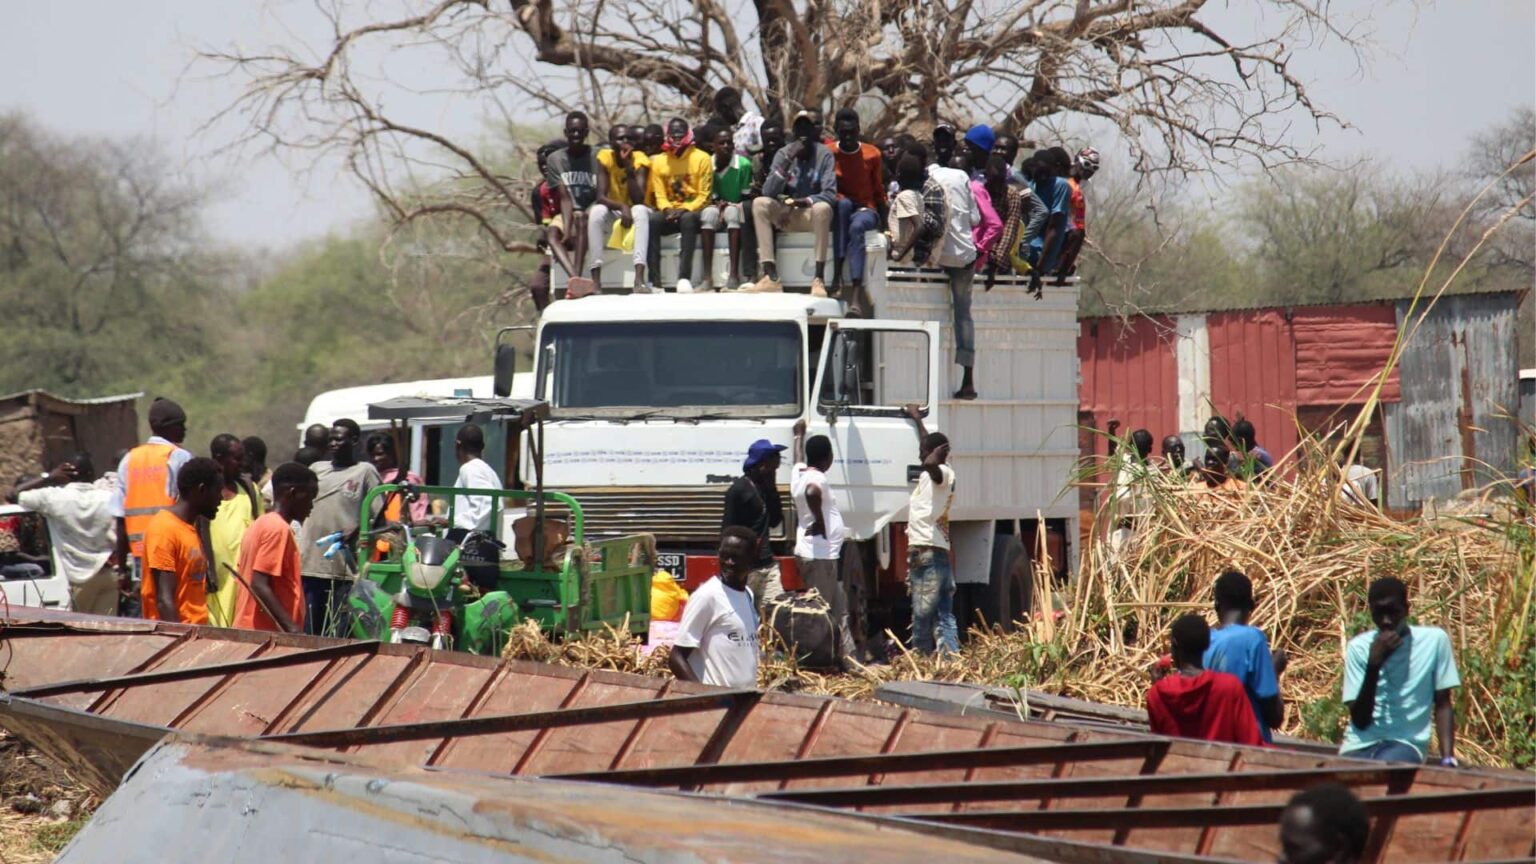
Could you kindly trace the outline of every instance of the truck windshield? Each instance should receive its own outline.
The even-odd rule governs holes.
[[[801,332],[794,322],[758,322],[705,321],[647,322],[557,323],[544,327],[539,361],[539,396],[563,413],[590,413],[618,417],[653,416],[687,420],[709,415],[768,417],[791,417],[800,414],[803,385]]]

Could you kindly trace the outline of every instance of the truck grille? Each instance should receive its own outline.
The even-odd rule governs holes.
[[[713,543],[719,539],[726,486],[693,487],[565,488],[560,490],[573,496],[583,508],[586,536],[597,539],[645,531],[654,535],[659,543],[700,542]],[[781,486],[779,490],[785,510],[784,526],[793,531],[793,504],[787,487]],[[774,534],[774,539],[782,539],[782,530]]]

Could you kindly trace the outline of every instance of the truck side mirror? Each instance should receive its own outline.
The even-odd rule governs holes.
[[[511,396],[516,367],[517,353],[515,346],[507,342],[501,342],[496,345],[493,370],[493,392],[496,397],[506,398]]]

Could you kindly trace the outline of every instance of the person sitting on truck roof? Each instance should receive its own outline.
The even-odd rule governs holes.
[[[668,662],[669,668],[678,679],[707,685],[743,689],[756,688],[759,659],[758,625],[761,619],[749,583],[759,537],[751,530],[736,524],[723,529],[718,554],[720,573],[707,581],[689,597]]]
[[[1023,172],[1016,167],[1020,146],[1019,140],[1015,135],[1000,133],[995,136],[993,148],[993,156],[1001,156],[1007,168],[1007,181],[1009,185],[1018,188],[1025,188],[1029,187],[1029,181]]]
[[[1068,230],[1063,243],[1060,263],[1057,271],[1058,285],[1064,284],[1067,277],[1075,274],[1077,260],[1086,237],[1086,200],[1081,186],[1098,171],[1100,157],[1098,151],[1091,147],[1085,147],[1073,158],[1067,179],[1071,190]]]
[[[1027,247],[1044,223],[1047,211],[1027,185],[1010,183],[1009,176],[1010,168],[1004,156],[994,151],[987,164],[984,174],[984,187],[994,205],[1001,220],[1001,231],[991,249],[986,264],[985,290],[991,290],[996,274],[1013,272],[1024,276],[1029,270]]]
[[[951,297],[955,343],[955,363],[963,368],[963,381],[954,395],[955,399],[972,400],[978,398],[972,377],[975,358],[975,330],[971,310],[971,294],[975,273],[975,262],[978,257],[974,229],[981,222],[982,214],[971,186],[969,174],[963,170],[937,164],[928,166],[928,178],[942,193],[945,206],[944,235],[937,245],[937,263],[946,275]],[[925,200],[932,191],[925,186]]]
[[[598,167],[591,147],[587,142],[590,131],[587,115],[579,110],[566,115],[564,131],[565,146],[549,155],[544,171],[546,180],[554,185],[559,195],[560,214],[558,230],[551,224],[550,241],[552,252],[565,251],[569,261],[561,261],[570,278],[567,293],[579,297],[593,288],[578,268],[591,251],[601,256],[602,246],[589,250],[588,211],[598,198]]]
[[[1067,178],[1071,168],[1071,159],[1062,147],[1051,147],[1036,153],[1031,159],[1033,190],[1048,208],[1048,215],[1044,229],[1032,244],[1034,270],[1031,275],[1032,287],[1048,273],[1053,273],[1058,266],[1061,247],[1071,226],[1071,188]]]
[[[117,580],[110,563],[116,543],[116,531],[111,509],[113,490],[94,484],[95,474],[91,456],[82,450],[57,464],[48,474],[17,486],[14,493],[19,504],[46,517],[61,569],[69,585],[71,610],[99,615],[117,615],[119,598]]]
[[[461,466],[453,487],[463,489],[504,489],[502,479],[493,467],[482,458],[485,448],[484,433],[478,425],[469,422],[460,428],[455,438],[455,454]],[[492,499],[488,496],[457,496],[454,506],[453,528],[466,533],[472,531],[491,532]]]
[[[1279,728],[1284,718],[1284,703],[1279,691],[1278,680],[1288,663],[1285,653],[1278,650],[1272,651],[1263,632],[1247,624],[1255,606],[1251,581],[1237,570],[1227,570],[1218,577],[1212,587],[1218,624],[1211,632],[1210,643],[1202,659],[1206,668],[1234,675],[1241,681],[1251,703],[1260,733],[1266,743],[1272,741],[1271,729]]]
[[[939,635],[937,649],[949,654],[959,652],[958,629],[953,610],[953,597],[956,589],[951,565],[949,514],[954,499],[955,471],[947,462],[951,445],[942,433],[927,433],[920,405],[908,405],[905,411],[915,424],[919,440],[920,473],[910,496],[906,534],[908,540],[907,583],[912,605],[912,641],[917,650],[924,653],[934,653],[936,629]]]
[[[783,508],[776,480],[785,446],[774,444],[766,439],[759,439],[750,446],[743,464],[743,474],[734,481],[725,494],[722,527],[740,526],[753,531],[757,539],[749,582],[760,613],[765,605],[784,593],[780,568],[774,556],[770,539],[771,531],[783,525]]]
[[[651,215],[647,251],[647,265],[651,278],[660,284],[661,237],[673,234],[681,235],[676,293],[690,293],[694,290],[691,281],[695,245],[701,224],[701,213],[709,203],[714,177],[714,163],[709,154],[695,145],[694,135],[687,121],[674,117],[668,124],[663,154],[651,158],[650,186],[656,201]]]
[[[1154,673],[1154,683],[1145,696],[1150,730],[1153,734],[1256,746],[1264,745],[1250,702],[1241,682],[1233,675],[1204,668],[1202,659],[1210,643],[1210,627],[1200,614],[1188,613],[1174,620],[1170,633],[1171,663],[1159,663]]]
[[[1277,864],[1359,864],[1364,855],[1369,833],[1369,817],[1365,807],[1350,789],[1339,783],[1326,783],[1298,792],[1291,797],[1282,814],[1279,826],[1280,853]]]
[[[881,149],[860,140],[861,127],[859,115],[854,109],[845,107],[837,111],[834,121],[835,142],[832,146],[837,180],[837,195],[833,234],[837,241],[834,250],[834,292],[841,296],[845,264],[852,290],[848,297],[851,317],[861,317],[870,304],[864,294],[864,282],[866,259],[865,241],[867,232],[876,230],[883,220],[887,205]]]
[[[645,190],[649,182],[650,159],[638,148],[633,128],[619,123],[612,130],[612,146],[599,152],[596,159],[602,170],[598,172],[596,200],[588,214],[589,273],[595,291],[601,292],[601,269],[603,253],[615,221],[634,232],[632,260],[635,274],[635,291],[643,293],[649,288],[648,278],[655,278],[645,270],[649,244],[650,210],[645,204]]]
[[[783,288],[776,265],[773,231],[810,231],[814,234],[815,274],[810,286],[811,296],[826,297],[825,274],[836,196],[836,168],[833,154],[821,141],[821,114],[809,109],[797,113],[792,126],[794,140],[775,155],[763,184],[762,193],[753,203],[753,224],[757,235],[758,253],[762,276],[748,291],[763,293],[782,292]]]
[[[940,122],[934,126],[932,133],[928,150],[930,157],[930,164],[942,166],[947,166],[955,153],[956,145],[956,129],[953,124],[946,122]]]
[[[750,204],[746,196],[753,180],[751,159],[736,152],[731,128],[717,127],[710,130],[710,139],[706,143],[713,152],[714,180],[710,202],[702,212],[702,259],[705,268],[700,287],[703,291],[713,290],[713,261],[716,233],[724,226],[727,235],[729,269],[726,286],[735,287],[740,282],[741,244],[743,229]]]
[[[973,236],[977,253],[973,269],[980,271],[985,267],[1002,232],[1002,221],[986,186],[984,170],[972,171],[968,168],[969,160],[957,155],[954,159],[952,166],[971,172],[970,188],[980,214],[980,219],[972,228]],[[1006,199],[1001,199],[1000,203],[1006,203]]]
[[[926,175],[926,149],[918,144],[898,157],[895,173],[898,190],[894,197],[888,219],[888,232],[892,238],[887,254],[893,263],[926,267],[930,262],[935,239],[942,230],[944,205],[942,189],[928,181]],[[933,193],[931,200],[928,194],[930,185]]]

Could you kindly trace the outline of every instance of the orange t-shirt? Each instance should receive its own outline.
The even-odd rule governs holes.
[[[301,579],[301,565],[299,547],[289,524],[275,511],[263,515],[250,525],[243,536],[238,570],[247,585],[255,585],[254,573],[259,572],[269,575],[272,589],[281,606],[295,624],[302,627],[305,619],[305,607]],[[236,628],[277,631],[281,629],[249,590],[241,590],[237,603],[234,624]]]
[[[156,589],[152,571],[159,570],[174,573],[176,580],[176,607],[181,620],[186,623],[207,624],[209,619],[206,598],[206,584],[207,562],[204,556],[201,540],[195,526],[184,521],[168,509],[155,513],[145,530],[145,574],[141,587],[144,616],[157,620]]]

